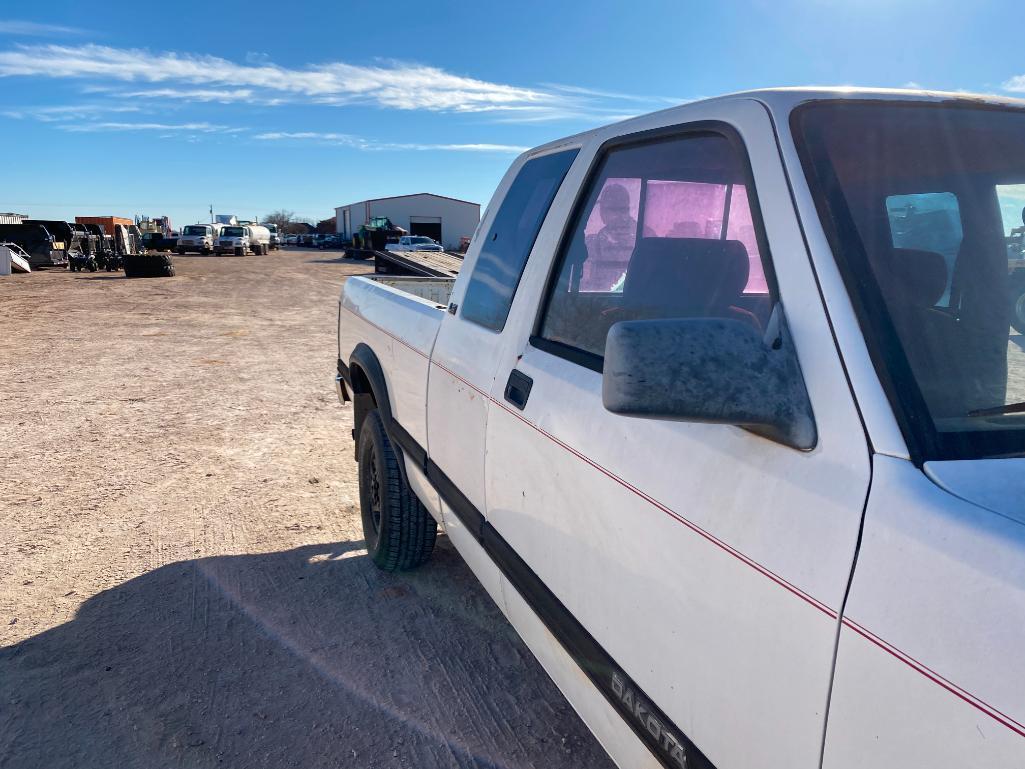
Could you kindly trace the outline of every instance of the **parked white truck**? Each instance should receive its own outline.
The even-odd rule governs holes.
[[[444,251],[443,247],[431,238],[424,236],[405,235],[400,237],[398,243],[386,243],[385,250],[396,252],[413,251]]]
[[[533,652],[620,767],[1022,769],[1025,759],[1025,356],[1007,302],[1006,209],[1025,195],[1025,102],[921,91],[791,90],[755,92],[696,102],[553,142],[520,156],[503,179],[454,281],[380,276],[350,277],[339,298],[338,395],[352,402],[364,530],[369,557],[383,569],[408,569],[428,559],[440,525]],[[954,227],[929,227],[932,211],[955,209]]]
[[[243,256],[248,254],[265,255],[269,253],[270,247],[270,233],[268,229],[260,225],[249,224],[245,225],[223,226],[216,242],[215,250],[217,254],[233,254],[237,256]]]
[[[212,253],[223,226],[218,223],[213,224],[199,223],[199,224],[184,226],[177,241],[177,253],[181,255],[191,252],[207,255]]]

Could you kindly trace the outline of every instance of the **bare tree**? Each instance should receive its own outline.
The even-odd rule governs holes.
[[[277,225],[280,232],[288,232],[288,226],[295,218],[295,212],[283,209],[279,209],[263,217],[262,222],[265,223]]]

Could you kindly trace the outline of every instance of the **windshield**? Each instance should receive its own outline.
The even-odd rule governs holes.
[[[183,235],[190,236],[203,236],[209,234],[210,228],[205,226],[186,226],[183,230]]]
[[[268,229],[270,233],[275,234],[277,234],[278,230],[278,228],[276,224],[266,224],[262,226],[264,226]]]
[[[412,244],[434,244],[434,242],[431,238],[418,236],[419,237],[411,237],[409,241]]]
[[[221,232],[221,237],[239,237],[245,235],[243,227],[230,226],[232,227],[224,227]]]
[[[1025,399],[1025,270],[1021,254],[1025,199],[1025,111],[922,103],[819,102],[796,110],[792,122],[803,164],[826,231],[861,322],[874,362],[917,460],[971,458],[1025,453],[1025,415],[1012,407]]]

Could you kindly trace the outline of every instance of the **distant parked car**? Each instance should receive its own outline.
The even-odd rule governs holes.
[[[346,241],[341,234],[327,234],[320,238],[317,245],[319,249],[323,250],[332,249],[343,249]]]
[[[431,238],[424,236],[413,236],[405,235],[400,237],[398,243],[389,243],[385,246],[387,251],[401,252],[402,251],[443,251],[442,246]]]

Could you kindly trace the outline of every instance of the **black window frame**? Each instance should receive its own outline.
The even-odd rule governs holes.
[[[609,154],[616,150],[686,138],[718,137],[726,139],[739,160],[767,287],[773,304],[781,299],[748,152],[740,133],[732,124],[719,120],[703,120],[673,125],[613,137],[602,143],[595,153],[584,179],[577,189],[570,216],[565,224],[545,281],[543,294],[539,303],[528,341],[529,345],[537,349],[599,373],[603,373],[604,357],[582,349],[543,337],[541,332],[551,299],[573,238],[582,219],[589,211],[584,212],[593,187],[600,177],[603,165]]]
[[[862,280],[858,271],[870,270],[867,251],[830,162],[819,168],[812,156],[812,143],[801,122],[807,114],[817,108],[833,106],[908,107],[919,109],[963,109],[976,111],[1025,112],[1021,107],[978,102],[961,103],[951,100],[936,102],[900,99],[882,101],[877,99],[822,99],[802,103],[790,111],[789,124],[804,178],[815,206],[819,221],[850,300],[875,372],[903,436],[911,462],[920,468],[928,461],[965,460],[1021,455],[1020,430],[1003,430],[944,433],[936,429],[926,402],[906,356],[880,290],[873,280]],[[841,222],[836,220],[834,212],[841,214]]]
[[[520,166],[497,207],[483,240],[463,294],[458,312],[458,318],[495,334],[503,333],[517,295],[519,286],[537,240],[547,220],[555,201],[581,150],[579,145],[559,148],[529,156]],[[543,213],[529,245],[510,295],[508,304],[501,325],[496,328],[477,319],[465,315],[466,297],[473,283],[474,277],[480,264],[480,256],[487,246],[488,239],[510,193],[523,172],[531,162],[559,155],[571,155],[572,156]],[[484,223],[482,218],[478,228]]]

